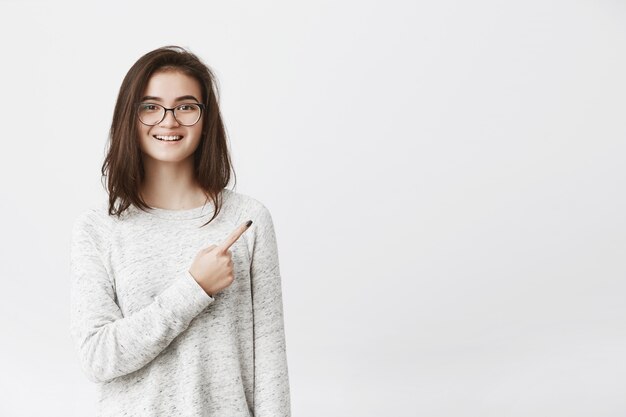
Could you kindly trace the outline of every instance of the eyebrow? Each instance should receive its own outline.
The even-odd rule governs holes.
[[[186,96],[182,96],[175,99],[176,102],[180,101],[189,100],[194,100],[199,103],[200,102],[197,98],[192,95],[184,95]],[[143,96],[142,101],[150,100],[155,101],[161,101],[163,100],[159,97],[153,96]]]

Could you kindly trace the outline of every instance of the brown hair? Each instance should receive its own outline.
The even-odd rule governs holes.
[[[222,190],[229,184],[231,173],[235,176],[228,148],[226,134],[218,106],[219,89],[214,75],[210,68],[194,54],[180,46],[165,46],[152,51],[144,55],[130,68],[121,85],[114,111],[109,136],[108,151],[101,169],[103,179],[107,177],[107,186],[109,197],[109,215],[121,215],[131,204],[142,210],[149,208],[139,193],[139,187],[145,176],[142,155],[137,138],[137,106],[151,75],[160,70],[176,70],[193,77],[200,83],[202,92],[202,102],[205,108],[201,140],[194,154],[194,173],[199,184],[211,199],[215,207],[214,215],[205,225],[211,222],[218,214],[222,205]],[[115,208],[115,203],[119,199],[119,205]]]

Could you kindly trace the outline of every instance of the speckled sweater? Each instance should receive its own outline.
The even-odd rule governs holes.
[[[147,213],[132,206],[119,218],[108,215],[106,203],[82,212],[76,219],[72,228],[70,261],[71,279],[71,317],[70,328],[82,369],[87,377],[98,384],[98,416],[138,416],[273,417],[290,416],[290,400],[280,273],[276,237],[270,212],[261,202],[247,195],[224,188],[222,193],[224,204],[218,216],[208,226],[199,227],[210,219],[215,207],[209,201],[205,206],[184,210],[150,209]],[[188,271],[198,251],[204,246],[221,243],[237,226],[250,218],[254,223],[231,247],[235,278],[233,284],[211,297],[205,293]]]

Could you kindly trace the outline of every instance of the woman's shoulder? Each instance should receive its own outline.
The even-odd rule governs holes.
[[[238,212],[250,214],[268,210],[264,203],[262,203],[259,199],[248,194],[228,189],[224,189],[224,204],[227,204]]]
[[[248,242],[248,248],[251,254],[254,249],[254,241],[261,241],[269,239],[275,239],[274,224],[270,211],[266,205],[257,198],[247,194],[225,189],[225,206],[229,206],[227,210],[232,214],[230,221],[237,226],[248,220],[252,220],[252,224],[249,232],[243,234],[243,238]]]
[[[75,216],[73,223],[73,233],[87,233],[91,235],[103,235],[108,233],[111,229],[115,220],[115,216],[109,215],[109,208],[108,201],[102,201],[85,207]]]

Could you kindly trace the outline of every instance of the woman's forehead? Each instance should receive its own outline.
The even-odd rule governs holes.
[[[167,100],[174,101],[181,97],[188,96],[192,96],[200,100],[201,98],[201,87],[199,82],[195,78],[180,71],[170,70],[165,71],[159,71],[152,74],[148,81],[143,95],[167,101]]]

